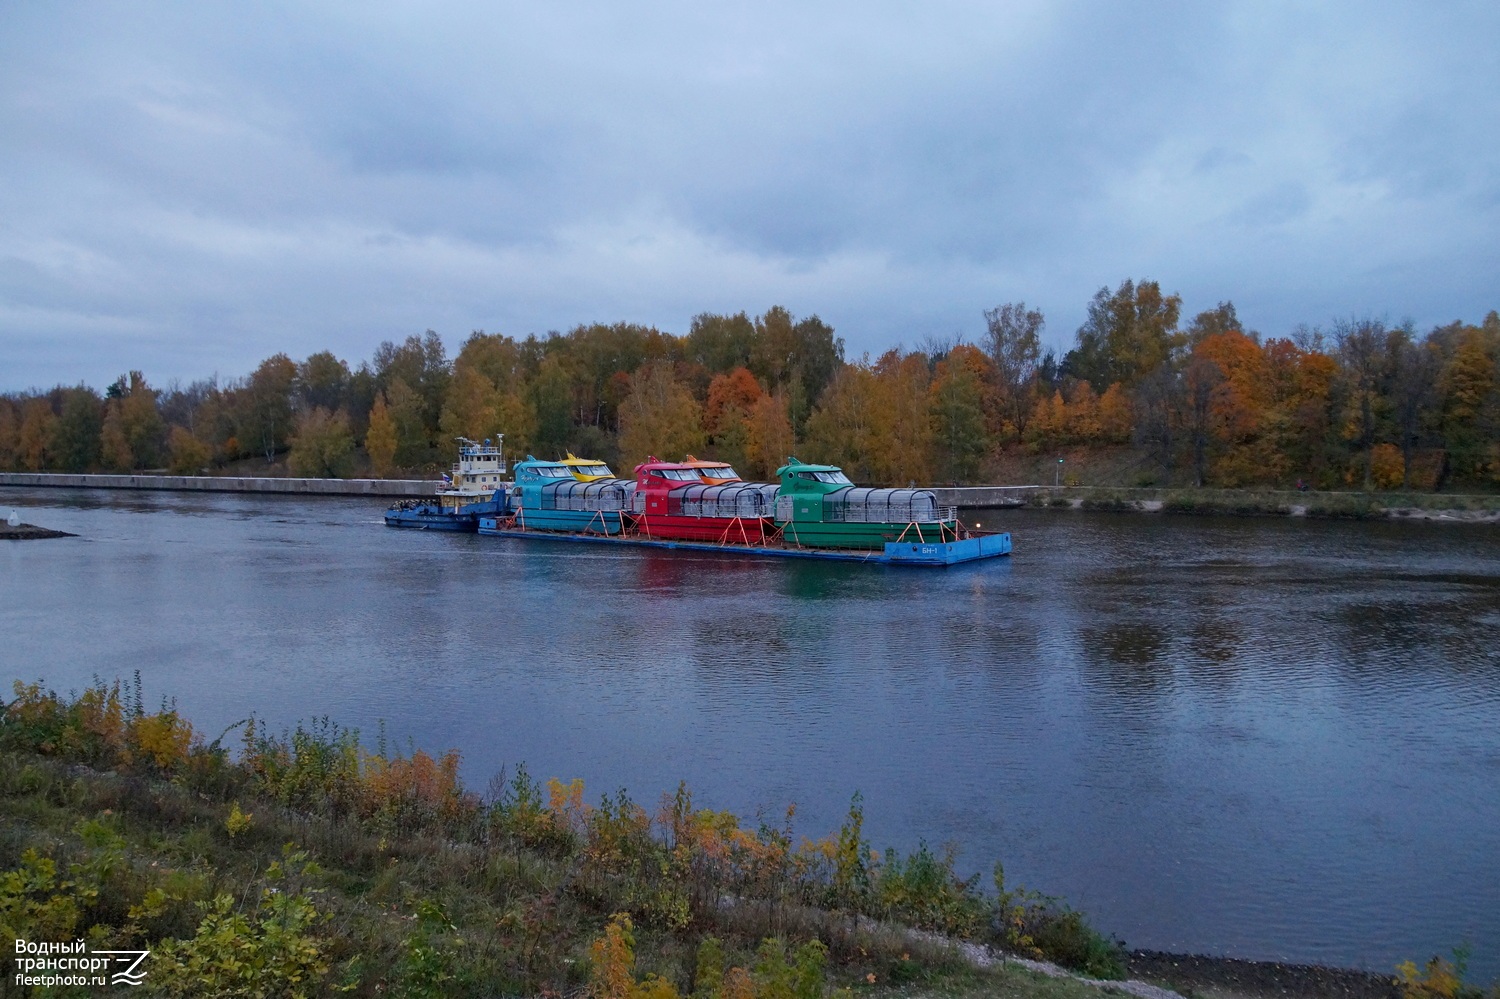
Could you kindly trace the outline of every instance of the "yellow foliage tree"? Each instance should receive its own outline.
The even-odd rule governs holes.
[[[396,432],[394,422],[389,413],[384,394],[377,393],[369,418],[369,426],[365,440],[365,446],[371,462],[374,475],[378,478],[389,478],[394,471],[394,460],[396,449]]]
[[[445,438],[452,439],[460,436],[478,440],[503,431],[498,427],[497,393],[493,384],[477,368],[465,363],[458,363],[455,368],[440,418],[440,428]]]
[[[856,479],[869,479],[877,462],[876,451],[879,431],[876,425],[882,415],[878,413],[879,393],[874,372],[867,364],[859,363],[845,366],[836,373],[807,422],[805,441],[801,443],[807,459],[837,464],[843,467]]]
[[[644,461],[648,455],[675,456],[699,450],[705,443],[700,407],[689,390],[676,379],[670,365],[658,363],[645,366],[631,377],[631,392],[621,403],[619,411],[621,460],[626,469]]]
[[[747,415],[746,453],[748,461],[747,474],[756,479],[768,479],[795,449],[795,440],[786,401],[783,396],[766,394],[757,399]]]
[[[200,473],[211,460],[210,448],[184,427],[173,425],[168,437],[169,470],[175,475],[195,475]]]
[[[1119,382],[1114,382],[1099,399],[1098,416],[1100,437],[1103,441],[1113,444],[1123,444],[1129,442],[1134,426],[1134,416],[1130,399]]]
[[[46,466],[51,456],[51,444],[57,419],[47,399],[39,397],[27,401],[23,408],[17,446],[22,468],[28,471],[40,471]]]
[[[1088,444],[1097,442],[1101,435],[1101,425],[1099,415],[1099,397],[1088,382],[1080,381],[1074,387],[1072,397],[1068,402],[1063,412],[1064,435],[1069,442]]]

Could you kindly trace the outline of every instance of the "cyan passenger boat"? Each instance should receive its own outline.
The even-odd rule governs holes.
[[[623,515],[630,511],[634,481],[616,478],[605,463],[569,456],[561,461],[542,461],[530,455],[514,466],[514,481],[509,494],[514,527],[518,529],[592,534],[617,535],[625,529]],[[503,517],[504,510],[487,515],[480,527],[482,533],[494,533]]]
[[[444,474],[432,500],[401,500],[386,511],[384,519],[388,526],[423,529],[472,532],[477,529],[479,516],[506,510],[506,488],[503,478],[507,470],[503,452],[503,435],[497,435],[493,442],[487,437],[482,444],[463,437],[459,437],[459,460],[451,467],[451,474]]]
[[[838,466],[809,464],[792,458],[776,472],[780,483],[773,516],[786,544],[816,548],[882,550],[887,543],[945,543],[961,538],[956,508],[939,509],[935,493],[926,489],[856,487]]]

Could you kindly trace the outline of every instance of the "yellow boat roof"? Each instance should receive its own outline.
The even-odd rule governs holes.
[[[613,473],[605,463],[598,460],[580,458],[567,451],[565,458],[559,460],[557,464],[568,466],[575,479],[582,481],[594,481],[600,479],[613,477]],[[605,469],[603,474],[590,474],[580,471],[586,467],[597,467]]]

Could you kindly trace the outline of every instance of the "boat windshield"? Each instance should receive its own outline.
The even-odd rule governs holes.
[[[702,475],[706,478],[725,480],[732,479],[739,479],[740,477],[731,466],[726,465],[724,466],[710,467],[701,469]]]
[[[575,470],[577,475],[605,477],[612,477],[613,474],[607,465],[601,464],[576,466]]]
[[[539,477],[550,478],[571,478],[572,474],[568,468],[560,466],[537,466],[530,469],[532,473]]]
[[[663,478],[676,481],[693,482],[701,481],[701,477],[698,471],[694,469],[670,469],[655,469],[655,474]]]
[[[799,478],[831,484],[846,485],[852,485],[852,483],[842,471],[800,471],[796,473]]]

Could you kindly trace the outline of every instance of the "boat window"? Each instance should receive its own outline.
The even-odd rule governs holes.
[[[577,466],[577,474],[592,476],[610,477],[613,474],[606,464],[594,464],[592,465]]]
[[[813,473],[818,481],[832,484],[851,485],[851,480],[841,471],[821,471]]]
[[[736,479],[741,478],[731,466],[720,466],[722,467],[707,468],[702,470],[702,475],[709,478],[722,479]]]
[[[816,473],[805,471],[800,471],[796,473],[796,478],[812,481],[817,481]]]
[[[540,467],[534,467],[531,471],[539,477],[550,478],[571,478],[571,474],[567,468],[556,466],[542,466]]]
[[[693,469],[665,469],[660,473],[666,478],[678,481],[695,482],[701,481],[701,476],[697,470]]]

